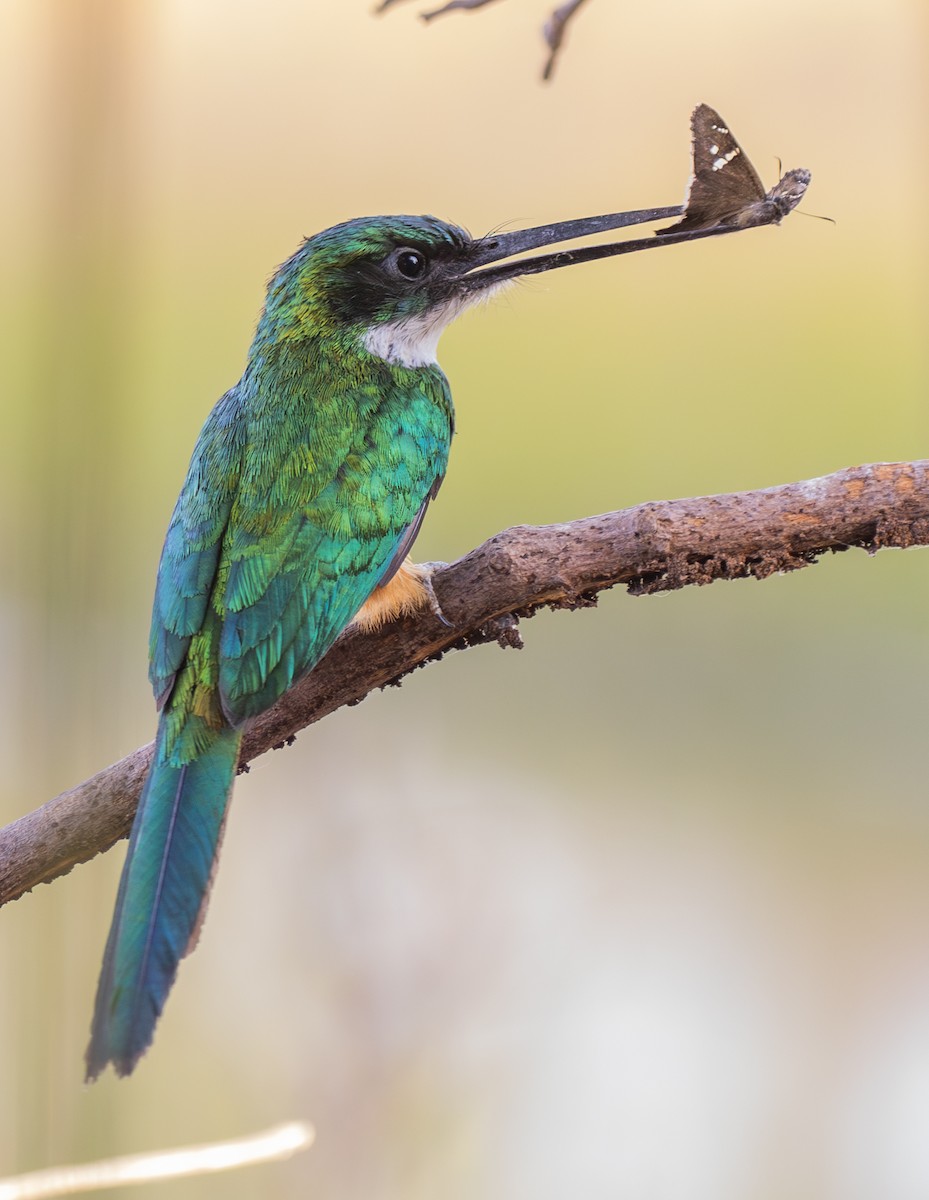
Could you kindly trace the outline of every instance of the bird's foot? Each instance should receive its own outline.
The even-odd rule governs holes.
[[[432,574],[445,563],[415,564],[408,557],[388,582],[374,591],[356,615],[352,623],[366,631],[371,631],[394,619],[414,613],[426,606],[445,625],[451,629],[452,624],[443,613],[432,584]]]
[[[420,579],[426,595],[426,600],[431,611],[443,625],[449,628],[453,628],[453,622],[447,619],[441,607],[432,582],[432,576],[438,570],[445,567],[447,563],[440,561],[436,561],[411,565],[420,573]]]

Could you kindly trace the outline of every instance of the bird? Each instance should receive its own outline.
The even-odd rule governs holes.
[[[700,104],[693,111],[691,119],[693,168],[687,191],[682,219],[662,232],[732,228],[743,229],[778,223],[800,203],[811,181],[811,172],[804,168],[789,170],[767,194],[753,165],[718,112],[706,104]]]
[[[307,238],[272,276],[241,378],[213,407],[199,435],[165,538],[157,574],[150,638],[150,679],[160,713],[151,766],[141,792],[103,958],[86,1057],[86,1077],[93,1081],[110,1064],[121,1077],[131,1073],[149,1046],[182,958],[197,940],[215,870],[244,728],[314,667],[348,625],[369,628],[435,602],[428,571],[409,560],[410,548],[445,475],[455,419],[448,381],[435,360],[441,331],[463,310],[519,276],[663,244],[652,237],[512,257],[599,232],[680,215],[680,205],[584,218],[475,238],[457,226],[430,216],[379,216],[349,220]],[[703,236],[683,233],[666,241]]]

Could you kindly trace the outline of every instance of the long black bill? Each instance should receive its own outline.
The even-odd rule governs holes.
[[[514,261],[501,261],[530,250],[632,225],[672,218],[683,213],[682,205],[572,220],[510,233],[490,235],[476,243],[461,282],[471,290],[481,289],[511,278],[665,245],[739,231],[738,227],[720,225],[713,228],[679,232],[657,233],[646,238],[563,250]]]

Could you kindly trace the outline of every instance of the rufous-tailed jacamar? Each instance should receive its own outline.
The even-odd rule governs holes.
[[[120,1076],[130,1073],[149,1044],[181,959],[196,939],[216,858],[244,728],[316,664],[350,622],[368,626],[420,605],[429,595],[428,578],[406,557],[445,472],[454,423],[451,391],[434,357],[441,330],[467,306],[517,276],[707,235],[701,232],[561,250],[513,261],[513,255],[611,229],[681,215],[679,206],[584,219],[479,238],[433,217],[374,217],[348,221],[307,239],[273,276],[241,380],[215,405],[201,432],[166,535],[158,572],[150,642],[150,677],[161,714],[152,763],[138,805],[104,956],[86,1061],[89,1080],[111,1063]]]

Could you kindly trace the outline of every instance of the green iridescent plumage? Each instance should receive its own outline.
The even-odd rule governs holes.
[[[405,230],[386,225],[380,247],[369,223],[361,223],[353,240],[339,227],[313,239],[274,276],[241,382],[218,403],[204,427],[166,538],[156,594],[151,647],[151,679],[158,697],[175,687],[168,717],[173,730],[169,750],[180,759],[197,748],[197,713],[207,724],[219,708],[233,726],[267,708],[324,653],[381,579],[405,533],[445,472],[452,429],[452,403],[446,379],[437,366],[409,368],[370,355],[360,342],[378,315],[352,310],[348,321],[340,281],[357,258],[388,252]]]
[[[268,707],[320,659],[392,566],[400,546],[445,473],[453,422],[448,384],[438,367],[411,368],[381,360],[360,344],[373,315],[346,322],[330,273],[349,271],[355,255],[384,254],[415,231],[384,220],[383,227],[361,224],[353,241],[310,241],[275,275],[242,380],[217,403],[201,433],[169,527],[158,573],[150,648],[150,677],[162,711],[154,763],[142,796],[101,976],[87,1064],[92,1078],[111,1060],[119,1073],[128,1073],[146,1047],[181,958],[197,928],[232,781],[243,723]]]
[[[161,714],[153,762],[139,802],[99,981],[87,1062],[89,1079],[112,1063],[119,1074],[129,1073],[149,1044],[181,958],[197,937],[215,864],[243,728],[314,666],[375,590],[382,601],[417,532],[426,507],[444,477],[453,427],[452,397],[434,356],[440,332],[462,309],[510,277],[658,244],[655,239],[555,253],[507,263],[501,259],[569,238],[678,214],[677,208],[617,214],[473,240],[463,230],[430,217],[378,217],[346,222],[309,239],[273,276],[242,379],[216,404],[200,435],[167,534],[158,573],[150,645],[150,675]]]

